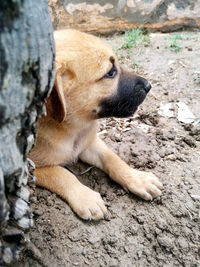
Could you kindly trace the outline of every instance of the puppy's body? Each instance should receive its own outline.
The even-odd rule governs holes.
[[[72,162],[76,161],[80,153],[88,146],[96,132],[96,122],[94,121],[83,125],[65,124],[61,124],[50,118],[44,118],[39,119],[39,128],[37,138],[37,145],[33,148],[31,152],[31,156],[35,163],[37,167],[59,165],[63,165]]]
[[[107,147],[96,135],[96,120],[99,118],[112,116],[121,117],[129,116],[135,112],[138,106],[144,99],[147,93],[151,89],[149,83],[143,78],[124,71],[120,66],[111,48],[96,37],[86,34],[71,30],[55,31],[56,55],[56,75],[55,84],[49,97],[46,102],[47,112],[47,116],[40,119],[36,145],[32,150],[29,156],[36,163],[36,170],[37,184],[50,190],[58,194],[65,199],[79,216],[85,219],[101,219],[107,210],[99,194],[93,191],[80,183],[75,176],[63,167],[67,163],[80,159],[88,163],[96,166],[108,173],[110,177],[126,189],[136,194],[145,199],[149,200],[161,194],[162,185],[157,178],[151,173],[142,172],[132,169]]]

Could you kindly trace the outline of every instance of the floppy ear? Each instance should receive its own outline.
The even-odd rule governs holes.
[[[55,83],[53,87],[50,95],[46,100],[46,104],[47,114],[56,120],[61,123],[62,122],[65,120],[66,116],[66,105],[63,88],[63,83],[62,76],[59,74],[57,74],[55,79]]]

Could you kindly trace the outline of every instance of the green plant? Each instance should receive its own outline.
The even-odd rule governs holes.
[[[177,40],[183,40],[183,38],[181,34],[175,34],[171,35],[165,38],[166,39],[171,40],[171,43],[168,45],[166,45],[166,48],[172,51],[177,53],[178,52],[180,51],[182,47],[181,46],[179,41]]]
[[[120,54],[117,54],[117,57],[119,61],[122,61],[124,58],[124,56]]]
[[[195,73],[195,75],[194,80],[197,85],[200,85],[200,72],[199,72]]]
[[[185,32],[177,34],[177,38],[180,40],[195,40],[199,41],[200,39],[200,32],[193,33],[189,32]],[[169,37],[168,39],[170,39]]]
[[[141,28],[136,28],[125,32],[124,38],[124,42],[122,46],[122,48],[125,48],[130,50],[131,48],[136,47],[145,48],[143,47],[149,46],[150,42],[150,32],[147,32],[147,34],[144,34]]]
[[[131,66],[132,69],[135,70],[139,69],[140,67],[140,65],[136,62],[134,60]]]

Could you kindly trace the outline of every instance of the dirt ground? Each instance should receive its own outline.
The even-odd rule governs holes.
[[[37,188],[33,193],[32,202],[35,224],[30,233],[31,242],[28,247],[25,256],[18,266],[46,266],[51,267],[62,266],[121,266],[125,267],[140,266],[187,266],[200,267],[200,261],[200,121],[200,33],[183,32],[179,34],[177,42],[173,48],[172,41],[175,34],[150,34],[150,46],[134,48],[131,54],[130,49],[121,48],[125,38],[121,35],[105,38],[116,50],[120,61],[125,68],[136,72],[150,81],[153,88],[135,116],[127,119],[110,119],[102,120],[100,124],[100,135],[110,147],[120,155],[131,166],[140,170],[151,171],[157,175],[164,184],[163,195],[151,202],[144,201],[125,191],[118,185],[112,181],[102,171],[94,168],[85,174],[77,177],[86,185],[100,193],[108,208],[108,214],[106,218],[98,222],[91,221],[87,222],[79,219],[62,199],[46,190]],[[186,104],[195,116],[195,121],[191,124],[184,123],[178,120],[178,105],[180,101]],[[83,163],[79,163],[71,168],[79,173],[89,167]],[[172,104],[168,112],[170,117],[163,115],[159,105]],[[175,46],[179,46],[178,52],[172,51]]]

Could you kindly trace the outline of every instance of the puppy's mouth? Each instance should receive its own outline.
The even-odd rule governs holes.
[[[98,113],[98,114],[100,118],[105,117],[120,117],[118,118],[128,117],[132,115],[136,111],[138,107],[144,100],[151,87],[150,83],[145,79],[139,76],[134,75],[130,73],[123,71],[122,70],[119,80],[116,94],[112,95],[109,97],[103,99],[100,103],[100,109]]]

